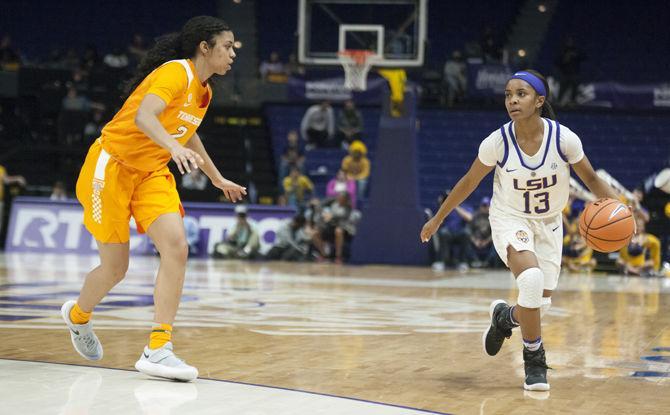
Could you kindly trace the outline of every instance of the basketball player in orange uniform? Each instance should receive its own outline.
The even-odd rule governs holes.
[[[568,200],[571,167],[596,197],[616,198],[616,192],[597,175],[583,151],[581,141],[575,133],[557,122],[552,108],[548,101],[549,87],[544,77],[536,71],[526,70],[515,73],[507,82],[505,92],[505,105],[511,121],[492,133],[481,143],[478,156],[465,176],[455,185],[435,216],[425,224],[420,234],[421,241],[427,242],[437,230],[446,216],[466,199],[486,175],[495,170],[493,193],[489,217],[495,249],[502,260],[514,274],[519,291],[516,305],[510,306],[503,300],[492,301],[490,308],[491,325],[482,335],[484,353],[493,356],[499,352],[505,339],[512,335],[512,328],[520,326],[524,347],[523,352],[525,375],[524,390],[547,391],[550,387],[546,377],[547,365],[541,335],[541,314],[550,308],[552,291],[556,288],[560,272],[563,234],[561,213]]]
[[[246,189],[224,178],[212,162],[196,132],[211,102],[212,92],[209,81],[212,76],[227,74],[235,57],[233,32],[225,22],[215,17],[199,16],[188,20],[179,33],[172,33],[159,38],[138,68],[138,72],[128,85],[128,96],[122,108],[104,128],[101,135],[90,148],[77,182],[76,194],[84,209],[84,223],[97,242],[101,263],[87,275],[78,300],[64,303],[61,313],[70,331],[72,342],[77,352],[89,361],[103,358],[102,345],[93,331],[90,320],[93,309],[126,274],[129,258],[129,219],[133,216],[139,233],[148,233],[160,254],[160,264],[154,290],[155,316],[149,341],[135,366],[140,371],[149,375],[185,381],[195,380],[199,372],[174,355],[171,340],[172,326],[180,301],[188,252],[182,217],[184,213],[168,163],[172,159],[182,174],[201,168],[213,183],[232,202],[240,201],[246,193]]]

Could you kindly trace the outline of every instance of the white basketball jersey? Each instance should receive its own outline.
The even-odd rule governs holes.
[[[491,153],[494,153],[496,167],[495,171],[491,207],[491,214],[500,213],[529,218],[547,218],[559,214],[567,204],[569,194],[570,164],[581,160],[583,153],[579,139],[576,135],[555,121],[543,118],[544,126],[544,136],[539,151],[531,157],[523,153],[515,138],[513,122],[507,123],[485,140],[480,148],[480,158],[484,164],[493,165]],[[568,140],[572,141],[569,146]]]

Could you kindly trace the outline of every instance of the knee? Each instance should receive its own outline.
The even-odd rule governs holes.
[[[106,274],[111,278],[117,283],[124,279],[127,272],[129,263],[127,258],[124,260],[117,261],[110,263],[104,263],[101,265],[104,269]]]
[[[519,289],[519,293],[517,302],[521,307],[534,309],[540,308],[542,304],[542,296],[544,288],[544,276],[542,272],[539,268],[533,267],[525,270],[518,275],[516,279],[516,282]]]
[[[159,252],[161,256],[161,259],[167,259],[178,262],[182,263],[186,263],[188,256],[188,245],[185,238],[173,238],[170,240],[159,249]]]

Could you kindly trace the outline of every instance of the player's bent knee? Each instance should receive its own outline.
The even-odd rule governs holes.
[[[540,308],[542,304],[542,296],[544,288],[544,276],[541,270],[536,267],[525,269],[517,276],[516,281],[519,291],[517,304],[525,308]]]
[[[552,300],[551,302],[551,297],[542,297],[541,301],[540,314],[542,318],[550,308],[551,306]]]

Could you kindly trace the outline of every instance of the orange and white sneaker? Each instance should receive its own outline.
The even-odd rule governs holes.
[[[157,349],[151,349],[146,346],[139,360],[136,362],[135,367],[139,372],[152,376],[182,381],[188,382],[197,378],[198,374],[198,370],[194,367],[187,364],[176,356],[173,351],[173,346],[171,342],[167,342],[165,345]]]

